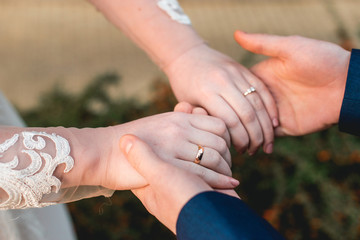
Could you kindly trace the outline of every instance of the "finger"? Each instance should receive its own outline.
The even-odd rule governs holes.
[[[178,112],[189,113],[189,114],[193,112],[193,109],[196,108],[189,103],[187,102],[181,102],[177,104],[174,109],[174,112]]]
[[[231,157],[228,145],[224,139],[212,133],[204,131],[198,129],[194,129],[193,131],[192,129],[192,134],[188,136],[188,141],[194,146],[200,145],[204,147],[210,148],[217,152],[217,153],[225,159],[229,166],[231,166]]]
[[[205,115],[209,115],[207,111],[205,109],[200,107],[197,107],[193,109],[192,112],[194,114]]]
[[[188,191],[206,190],[210,188],[204,183],[197,181],[197,185],[189,179],[183,177],[192,175],[161,160],[152,150],[147,144],[135,136],[131,135],[125,135],[120,140],[119,146],[124,155],[135,170],[146,179],[149,184],[162,188],[171,188],[180,189],[187,185],[188,189],[185,190]],[[209,169],[203,167],[197,164],[179,160],[173,162],[174,165],[191,172],[196,175],[200,176],[207,183],[221,189],[228,189],[236,187],[239,183],[239,182],[231,177],[217,173]],[[165,180],[168,184],[164,184]],[[182,182],[181,179],[185,179]]]
[[[248,99],[252,104],[255,111],[261,127],[261,129],[263,136],[263,148],[264,152],[269,154],[273,152],[274,132],[273,126],[266,110],[262,103],[260,104],[258,99],[260,98],[254,95],[256,94],[252,94],[246,97],[248,98]],[[249,149],[249,153],[255,153],[251,150],[251,146]],[[256,147],[258,146],[254,146],[254,148]]]
[[[186,170],[191,174],[191,173],[196,175],[200,177],[208,184],[213,188],[224,189],[232,189],[238,186],[239,185],[239,181],[233,178],[216,172],[212,170],[195,163],[186,161],[176,161],[174,164],[179,167]]]
[[[264,94],[264,89],[262,89],[260,84],[254,84],[260,82],[257,78],[250,73],[245,72],[246,80],[252,85],[249,86],[254,86],[256,90],[257,91],[247,95],[245,97],[251,104],[256,113],[258,119],[262,129],[264,140],[263,148],[265,152],[269,154],[272,153],[273,149],[274,135],[273,122],[278,123],[277,117],[272,120],[265,106],[264,101],[261,94]],[[273,102],[273,98],[268,96]],[[273,106],[276,110],[276,106],[274,102],[275,106]],[[259,86],[259,91],[257,87],[255,86]]]
[[[285,136],[290,136],[294,134],[292,134],[282,127],[281,128],[281,123],[280,126],[276,128],[275,129],[275,135],[280,137]]]
[[[218,97],[210,99],[205,105],[208,106],[207,109],[210,115],[223,119],[229,131],[232,142],[236,150],[241,153],[245,151],[248,147],[249,143],[249,138],[248,134],[236,113],[222,97]]]
[[[227,101],[229,105],[233,106],[234,110],[240,119],[246,130],[250,139],[250,143],[248,149],[249,154],[254,154],[264,141],[264,138],[261,125],[255,110],[251,104],[242,93],[246,91],[251,86],[247,82],[243,80],[241,86],[244,90],[236,88],[229,88],[224,95],[225,100]],[[249,94],[250,95],[256,95],[258,100],[261,102],[260,98],[256,92]],[[240,85],[238,82],[236,85]]]
[[[275,128],[279,126],[279,119],[277,106],[273,96],[266,85],[256,76],[252,75],[254,74],[249,73],[247,76],[248,81],[256,90],[261,98],[263,103],[270,118],[273,126]]]
[[[197,129],[202,130],[201,132],[196,132],[200,135],[194,134],[191,135],[193,136],[197,136],[202,135],[203,140],[198,138],[196,139],[192,139],[197,145],[196,141],[201,141],[206,140],[209,136],[209,140],[215,139],[214,138],[214,136],[206,135],[205,137],[204,134],[209,133],[215,134],[216,135],[224,140],[225,140],[227,147],[230,147],[231,141],[229,132],[224,121],[218,118],[214,117],[199,115],[194,115],[194,116],[190,118],[190,123],[193,127]],[[220,138],[216,143],[223,147],[222,142],[218,142],[222,140]],[[210,145],[208,146],[213,146],[213,144],[209,144],[208,142],[205,143]]]
[[[245,49],[254,53],[260,54],[273,57],[286,57],[284,52],[282,50],[283,45],[282,42],[283,41],[285,37],[263,34],[251,34],[243,32],[238,30],[234,33],[234,37],[237,42]]]
[[[231,158],[230,151],[227,151],[224,158],[219,152],[213,149],[208,147],[203,146],[203,154],[199,164],[204,167],[208,168],[216,172],[229,176],[233,175],[230,168],[231,166]],[[176,153],[176,158],[191,162],[194,162],[197,156],[199,150],[198,145],[191,143],[187,142],[179,148]]]

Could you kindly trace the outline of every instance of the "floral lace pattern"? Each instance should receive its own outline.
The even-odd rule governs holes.
[[[173,20],[178,22],[182,24],[191,25],[191,21],[189,17],[185,14],[183,10],[179,4],[177,0],[159,0],[157,3],[158,7],[159,7],[169,15]]]
[[[64,173],[70,172],[74,165],[74,161],[70,155],[70,146],[67,140],[59,135],[42,132],[22,132],[23,144],[24,149],[20,151],[31,158],[31,162],[25,169],[16,169],[19,164],[19,159],[16,153],[11,161],[0,162],[0,188],[8,194],[8,198],[4,201],[0,201],[0,209],[19,209],[33,207],[42,207],[54,204],[55,203],[41,203],[44,194],[48,194],[53,192],[57,193],[60,189],[62,183],[53,174],[58,165],[65,163],[65,168]],[[0,159],[4,157],[2,154],[10,150],[19,142],[20,135],[16,134],[11,138],[0,144]],[[45,139],[55,144],[55,156],[52,156],[43,149],[47,146]]]

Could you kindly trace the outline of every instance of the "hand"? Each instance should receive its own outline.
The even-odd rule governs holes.
[[[179,101],[186,101],[193,105],[203,107],[211,115],[223,119],[229,130],[233,144],[238,151],[242,152],[247,149],[250,154],[255,153],[260,145],[264,144],[264,151],[268,153],[272,152],[274,139],[273,124],[277,127],[277,111],[275,103],[270,93],[262,82],[255,77],[250,71],[230,58],[210,48],[203,44],[195,47],[189,50],[174,61],[164,69],[168,76],[173,89],[176,96]],[[245,97],[243,93],[252,86],[255,86],[256,92],[250,94]]]
[[[139,198],[149,212],[159,219],[162,223],[175,233],[177,219],[182,208],[191,198],[200,193],[206,191],[214,190],[199,177],[167,163],[158,157],[146,143],[134,136],[128,135],[122,137],[120,141],[120,149],[127,159],[130,165],[148,182],[148,185],[142,188],[132,190],[135,195]],[[233,196],[237,196],[235,191],[228,192]]]
[[[104,161],[99,171],[103,177],[101,185],[116,190],[129,189],[145,186],[146,182],[129,164],[124,158],[120,150],[116,148],[118,140],[125,134],[132,134],[137,136],[147,143],[159,157],[177,166],[187,170],[200,176],[210,185],[217,188],[233,188],[238,185],[238,181],[230,177],[232,173],[230,168],[231,164],[231,156],[228,147],[230,143],[230,137],[225,125],[222,120],[209,116],[196,115],[170,112],[141,119],[107,129],[106,139],[103,145],[112,147],[103,147],[103,156]],[[194,162],[198,148],[198,144],[204,147],[204,155],[199,165]]]
[[[301,135],[311,133],[328,127],[338,122],[345,86],[350,53],[337,45],[327,42],[309,39],[297,36],[284,37],[261,34],[248,34],[238,31],[235,34],[236,41],[244,48],[252,52],[269,56],[270,58],[254,66],[251,71],[263,80],[272,93],[276,101],[279,111],[280,125],[276,130],[276,134],[280,136],[285,135]]]

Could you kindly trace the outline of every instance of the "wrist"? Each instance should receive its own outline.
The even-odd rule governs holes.
[[[209,51],[209,50],[213,50],[206,44],[207,43],[203,41],[197,43],[185,50],[180,53],[174,58],[170,61],[167,62],[163,67],[163,71],[169,76],[176,74],[176,76],[180,72],[185,68],[189,66],[193,66],[200,62],[201,63],[198,59],[204,59],[202,58],[210,59],[206,56]]]
[[[89,165],[90,169],[86,175],[86,182],[92,185],[101,186],[109,189],[120,190],[123,183],[128,180],[124,173],[125,166],[127,162],[124,157],[120,150],[119,145],[119,141],[122,136],[126,134],[124,129],[126,129],[125,124],[120,125],[112,126],[104,128],[99,128],[95,129],[95,133],[93,138],[96,138],[96,150],[94,163],[90,167]]]
[[[157,65],[168,75],[173,71],[179,68],[176,66],[184,66],[189,65],[191,64],[191,60],[195,59],[189,56],[195,55],[193,53],[203,48],[209,48],[207,44],[204,40],[200,40],[193,43],[194,44],[189,44],[185,47],[184,47],[179,51],[171,57],[163,57],[164,61]]]
[[[70,172],[66,173],[63,172],[63,167],[58,167],[55,172],[56,175],[60,176],[62,183],[63,188],[71,187],[84,186],[99,186],[100,181],[97,175],[97,170],[101,160],[101,154],[98,139],[100,129],[85,128],[81,129],[73,128],[66,128],[64,132],[63,136],[69,140],[70,148],[71,148],[70,155],[74,160],[74,167]]]
[[[167,65],[188,49],[204,41],[190,25],[182,24],[172,20],[170,16],[157,6],[157,1],[139,0],[124,1],[102,0],[88,0],[95,6],[116,26],[119,28],[150,56],[151,59],[161,68]]]

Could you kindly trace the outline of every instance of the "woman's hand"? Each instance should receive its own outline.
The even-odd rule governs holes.
[[[266,84],[272,93],[276,101],[278,107],[280,120],[280,126],[276,130],[276,135],[302,135],[321,130],[330,126],[338,122],[345,86],[350,53],[337,45],[327,42],[315,40],[297,36],[284,37],[262,34],[249,34],[238,31],[235,34],[235,38],[242,47],[252,52],[269,56],[270,58],[255,65],[251,70],[255,74]]]
[[[263,143],[265,152],[272,153],[273,143],[273,125],[277,127],[277,113],[276,106],[268,90],[251,72],[230,58],[206,46],[203,39],[197,34],[191,26],[182,24],[172,20],[167,13],[157,6],[157,1],[141,0],[89,0],[114,24],[119,28],[150,56],[159,67],[163,68],[169,78],[174,91],[179,101],[186,101],[192,104],[204,107],[211,115],[223,119],[230,131],[234,146],[240,151],[248,150],[250,154],[255,153],[259,146]],[[253,85],[257,91],[245,97],[243,93],[247,91]]]
[[[119,139],[126,134],[132,134],[138,137],[147,143],[160,158],[164,159],[170,163],[202,177],[211,186],[224,189],[233,188],[238,185],[238,181],[231,178],[231,156],[228,148],[230,144],[230,136],[223,121],[214,117],[209,116],[170,112],[149,117],[130,122],[125,124],[109,128],[103,129],[101,145],[101,164],[98,168],[101,175],[102,186],[113,189],[130,189],[145,186],[146,182],[128,163],[117,146]],[[195,158],[198,151],[198,144],[204,148],[204,154],[199,165],[194,162]]]
[[[270,93],[264,84],[247,69],[230,58],[202,44],[194,47],[183,54],[170,64],[164,69],[168,76],[175,94],[179,101],[186,101],[193,105],[203,107],[211,115],[222,119],[228,128],[231,136],[232,142],[237,150],[242,152],[247,149],[250,154],[254,154],[262,143],[264,146],[264,151],[268,153],[272,153],[274,140],[273,125],[277,127],[277,111],[275,103]],[[246,96],[243,93],[247,91],[251,86],[255,87],[256,91]]]

